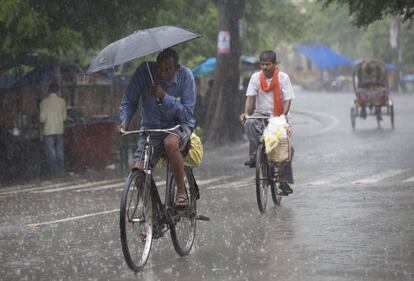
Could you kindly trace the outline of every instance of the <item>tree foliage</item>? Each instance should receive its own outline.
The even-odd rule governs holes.
[[[193,67],[200,63],[210,56],[214,56],[216,43],[218,19],[217,10],[213,0],[200,0],[196,1],[190,0],[177,0],[168,3],[159,10],[156,25],[173,25],[180,26],[202,35],[202,38],[187,43],[177,47],[180,54],[180,60],[184,61],[187,67]]]
[[[358,26],[366,26],[374,22],[382,19],[388,16],[403,15],[404,19],[408,19],[412,20],[414,13],[414,0],[378,0],[374,1],[358,0],[318,0],[326,7],[334,3],[341,5],[348,5],[349,13],[353,17],[353,22]]]
[[[86,0],[46,0],[42,1],[30,0],[0,0],[0,31],[2,38],[0,45],[0,57],[7,57],[17,59],[34,52],[39,51],[55,56],[65,56],[74,57],[84,55],[86,50],[102,47],[103,42],[113,41],[134,30],[138,26],[150,26],[156,19],[150,15],[155,14],[164,1],[155,1],[155,3],[143,0],[104,0],[100,1]]]
[[[304,33],[306,24],[308,17],[300,12],[300,6],[295,5],[289,1],[267,0],[258,1],[254,0],[246,0],[244,15],[246,22],[246,32],[243,44],[243,49],[244,53],[257,55],[262,51],[266,49],[275,49],[282,43],[291,43],[300,38]]]

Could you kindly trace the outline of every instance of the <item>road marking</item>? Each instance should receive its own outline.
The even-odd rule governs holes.
[[[387,178],[390,177],[400,174],[406,171],[406,168],[403,168],[399,169],[390,169],[385,171],[371,176],[360,180],[354,181],[353,184],[357,184],[374,183]]]
[[[18,188],[17,190],[13,190],[2,192],[0,192],[1,195],[12,194],[14,194],[24,192],[30,192],[40,190],[47,189],[51,187],[57,187],[68,186],[72,184],[74,184],[70,182],[67,182],[63,183],[50,183],[46,185],[33,187],[32,188],[24,187],[16,187]],[[34,183],[33,185],[29,185],[31,186],[35,186]],[[12,188],[8,188],[8,190],[10,189]],[[41,184],[43,183],[38,183]]]
[[[125,182],[119,182],[114,184],[108,185],[95,187],[89,188],[83,188],[76,190],[76,192],[95,191],[102,190],[119,187],[123,187],[124,183]],[[198,183],[201,187],[202,186],[215,182],[227,179],[232,177],[230,176],[223,176],[219,177],[202,180],[197,180],[197,185]],[[166,182],[167,181],[156,182],[157,187],[161,187],[165,186]],[[118,190],[121,190],[121,192],[123,188],[122,188]]]
[[[407,179],[402,182],[414,182],[414,176],[412,177]]]
[[[305,185],[309,186],[315,186],[324,185],[329,183],[332,181],[329,179],[325,180],[321,180],[310,182]]]
[[[124,183],[123,181],[120,181],[113,184],[104,185],[95,187],[83,188],[75,190],[77,192],[93,191],[97,191],[102,190],[109,189],[117,187],[121,187],[125,184]]]
[[[33,227],[37,227],[43,225],[47,225],[52,224],[69,221],[74,220],[82,219],[88,217],[104,214],[112,213],[115,212],[119,212],[119,209],[114,209],[112,210],[111,210],[100,212],[83,215],[74,217],[71,217],[63,219],[45,222],[30,224],[29,224],[26,226]]]
[[[322,133],[326,133],[326,132],[331,130],[338,126],[339,122],[337,118],[334,116],[329,114],[318,112],[309,111],[301,110],[292,110],[292,114],[299,114],[306,115],[318,121],[323,124],[324,123],[320,120],[329,120],[329,124],[323,128],[314,132],[307,134],[310,136],[318,135],[322,135]]]
[[[230,178],[233,176],[219,176],[221,177],[216,177],[203,180],[198,180],[196,179],[197,184],[200,185],[205,185],[222,180],[225,180]]]
[[[35,191],[35,193],[40,193],[38,192],[44,193],[48,193],[62,191],[77,189],[81,189],[82,188],[95,186],[103,184],[107,184],[117,182],[119,182],[119,179],[115,179],[113,180],[108,180],[102,181],[92,182],[81,184],[71,186],[56,188],[43,190],[39,191]]]
[[[251,184],[252,186],[254,183],[254,179],[252,178],[245,178],[238,181],[234,182],[219,184],[220,185],[209,186],[204,189],[208,190],[223,189],[234,188],[238,188],[243,186],[243,187]]]

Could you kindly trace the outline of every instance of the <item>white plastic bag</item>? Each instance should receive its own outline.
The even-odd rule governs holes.
[[[263,133],[263,137],[265,144],[265,148],[267,156],[269,161],[274,163],[278,165],[285,162],[290,160],[290,147],[287,129],[288,124],[287,124],[285,116],[282,115],[278,117],[274,117],[270,118],[268,124]]]

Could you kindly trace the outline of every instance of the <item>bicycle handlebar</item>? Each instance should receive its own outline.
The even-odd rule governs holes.
[[[256,116],[252,115],[250,116],[245,116],[245,119],[255,119],[266,120],[274,116]]]
[[[155,129],[145,128],[140,130],[128,131],[125,130],[121,128],[120,132],[121,132],[123,136],[126,135],[133,134],[144,133],[157,132],[174,133],[172,132],[180,127],[180,125],[176,125],[175,127],[166,129]]]

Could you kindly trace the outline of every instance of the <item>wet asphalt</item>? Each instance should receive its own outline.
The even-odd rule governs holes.
[[[395,106],[395,129],[391,131],[389,116],[385,116],[379,130],[374,117],[357,120],[356,130],[352,130],[349,114],[354,94],[346,93],[312,93],[299,91],[292,107],[293,143],[295,147],[293,194],[283,198],[282,205],[275,207],[269,196],[267,212],[260,215],[256,202],[253,169],[245,168],[242,163],[247,159],[247,145],[244,139],[230,145],[215,147],[207,146],[202,166],[194,171],[202,192],[198,207],[199,213],[210,217],[211,222],[198,222],[196,240],[192,253],[186,257],[179,257],[174,251],[169,235],[155,241],[150,258],[143,272],[134,275],[124,263],[119,239],[118,212],[122,184],[125,174],[118,171],[95,172],[40,182],[34,182],[13,186],[3,186],[0,190],[0,250],[2,280],[290,280],[414,280],[414,124],[414,94],[396,94],[392,96]],[[158,170],[155,176],[162,182],[163,171]]]

